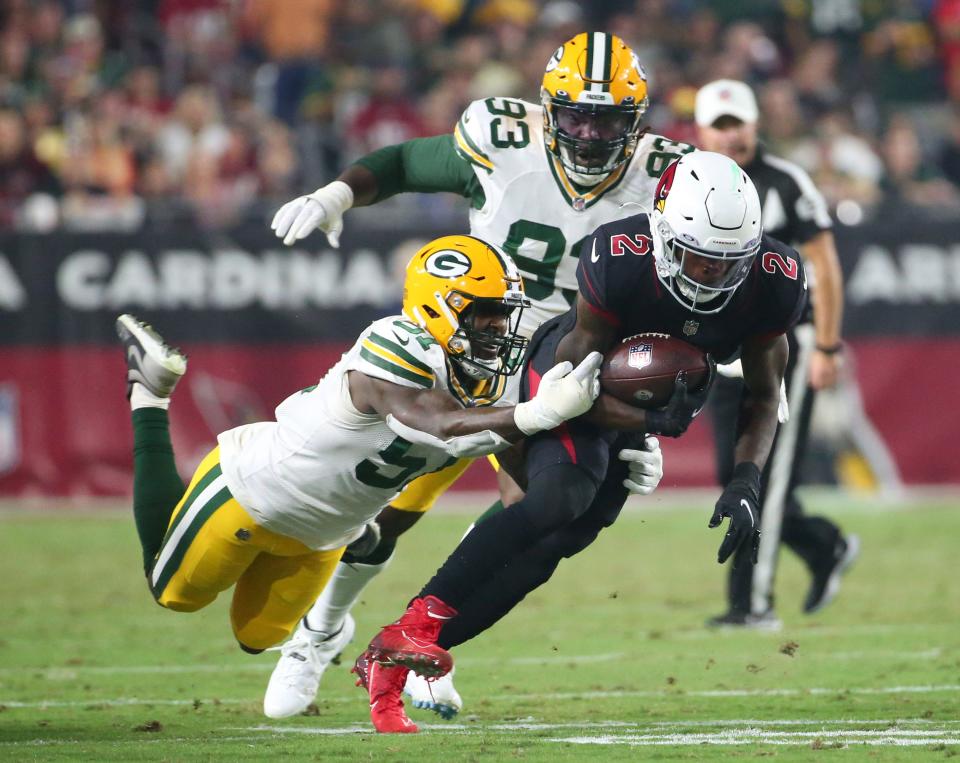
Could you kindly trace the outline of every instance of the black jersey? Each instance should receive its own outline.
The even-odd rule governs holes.
[[[657,275],[647,214],[641,214],[601,226],[584,242],[577,270],[580,294],[595,311],[618,328],[619,335],[624,338],[642,332],[661,332],[679,337],[711,354],[720,362],[733,358],[745,340],[754,337],[774,336],[785,333],[797,323],[805,306],[807,290],[802,262],[796,251],[781,242],[764,235],[752,268],[727,305],[716,314],[699,314],[682,305]]]

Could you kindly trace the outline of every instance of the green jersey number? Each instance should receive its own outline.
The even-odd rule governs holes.
[[[648,156],[645,168],[650,177],[659,178],[670,164],[680,156],[695,150],[694,146],[680,142],[669,140],[663,137],[658,137],[653,144],[653,150]]]
[[[568,251],[565,237],[560,229],[550,225],[523,220],[518,220],[510,226],[507,238],[502,247],[512,257],[524,276],[524,285],[527,296],[534,300],[542,300],[547,298],[554,292],[556,273],[566,251],[572,257],[577,258],[584,242],[589,235],[574,244]],[[543,256],[538,259],[519,254],[520,247],[528,240],[543,243]]]
[[[427,464],[425,458],[406,455],[412,444],[399,436],[386,448],[377,453],[386,464],[401,469],[392,475],[384,472],[383,467],[370,460],[366,459],[358,464],[355,470],[355,476],[362,483],[369,486],[382,489],[397,489]]]
[[[526,110],[523,104],[512,100],[501,98],[489,98],[484,101],[489,113],[497,117],[490,122],[491,143],[498,148],[522,148],[529,144],[530,140],[529,128],[525,122],[517,121],[512,129],[503,128],[503,117],[507,117],[517,120],[523,119],[526,115]]]
[[[424,350],[428,350],[433,345],[439,344],[430,334],[420,327],[407,321],[394,321],[393,325],[407,333],[415,337],[417,341]]]

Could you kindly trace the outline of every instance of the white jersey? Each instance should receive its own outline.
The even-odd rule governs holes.
[[[673,160],[694,148],[651,133],[642,137],[632,158],[593,188],[577,188],[564,174],[558,160],[546,149],[543,138],[544,113],[542,105],[506,98],[490,98],[473,102],[463,114],[453,134],[457,153],[471,164],[484,192],[484,204],[470,211],[471,234],[500,247],[511,256],[524,277],[525,291],[534,304],[522,316],[521,333],[528,337],[546,320],[567,311],[574,301],[578,286],[576,275],[581,243],[602,224],[651,210],[659,176]]]
[[[406,387],[447,390],[456,396],[459,388],[456,378],[450,376],[446,354],[428,333],[400,315],[377,320],[363,332],[357,342],[318,383],[288,397],[276,408],[276,421],[242,426],[219,435],[221,466],[229,490],[261,527],[297,539],[313,549],[326,550],[346,545],[361,536],[365,522],[371,521],[410,480],[455,462],[441,449],[412,444],[390,431],[381,415],[360,413],[351,402],[346,372],[353,370]],[[489,395],[489,404],[504,405],[510,402],[503,397],[504,380]]]

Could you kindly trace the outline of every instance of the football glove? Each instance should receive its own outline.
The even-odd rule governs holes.
[[[274,216],[271,226],[278,238],[282,238],[284,244],[289,246],[304,238],[317,229],[324,232],[330,245],[334,248],[339,248],[339,237],[343,227],[342,214],[353,205],[354,197],[353,192],[349,185],[341,181],[334,181],[308,195],[299,197],[282,206]]]
[[[757,563],[760,538],[759,500],[761,476],[759,468],[751,462],[742,462],[735,467],[732,478],[723,491],[716,505],[708,526],[714,528],[720,525],[724,517],[729,517],[728,529],[718,550],[718,563],[722,563],[743,545],[751,549],[751,564]]]
[[[514,410],[514,420],[518,428],[526,435],[555,428],[565,421],[580,415],[589,410],[600,391],[599,369],[604,357],[598,352],[591,352],[576,368],[568,361],[557,364],[543,375],[536,393],[531,400],[517,405]]]
[[[716,363],[708,354],[707,358],[709,369],[707,380],[700,389],[692,392],[688,389],[684,372],[679,373],[671,396],[664,408],[646,411],[647,432],[672,437],[678,437],[685,433],[690,424],[703,408],[716,375]]]
[[[618,458],[628,464],[629,473],[623,484],[632,494],[643,495],[648,495],[654,491],[661,481],[663,474],[663,460],[659,442],[655,437],[647,436],[644,441],[643,448],[639,450],[633,449],[624,449],[619,452]]]

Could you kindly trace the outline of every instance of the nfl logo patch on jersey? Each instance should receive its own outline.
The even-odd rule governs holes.
[[[644,368],[652,362],[652,343],[641,343],[630,346],[628,354],[628,365],[633,368],[640,369]]]

